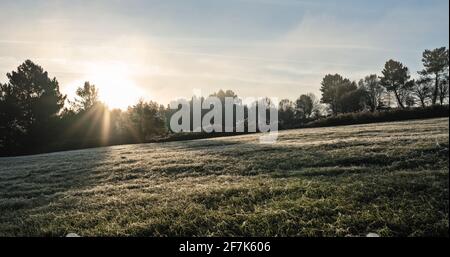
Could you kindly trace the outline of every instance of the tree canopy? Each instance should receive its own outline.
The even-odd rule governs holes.
[[[423,52],[423,56],[422,60],[424,68],[423,70],[419,71],[419,74],[425,77],[433,76],[435,81],[433,90],[432,91],[432,105],[436,104],[438,98],[440,98],[441,105],[443,102],[443,97],[439,97],[441,92],[443,95],[448,94],[448,83],[449,61],[449,51],[446,47],[442,47],[431,50],[426,50]]]
[[[59,84],[55,77],[51,79],[43,68],[35,64],[31,60],[27,60],[17,68],[17,70],[7,74],[8,82],[1,86],[1,110],[2,116],[0,128],[2,131],[1,140],[8,151],[14,151],[32,146],[36,146],[45,141],[51,136],[55,120],[60,111],[63,107],[66,96],[62,95],[59,90]]]
[[[100,101],[98,88],[87,81],[76,90],[75,100],[70,100],[60,92],[59,84],[56,78],[51,78],[43,68],[28,59],[7,75],[7,82],[0,85],[0,155],[41,152],[50,149],[65,149],[124,143],[146,142],[155,138],[166,136],[171,132],[168,125],[171,115],[176,111],[162,106],[155,102],[142,100],[125,110],[116,109],[111,110]],[[424,68],[418,72],[420,78],[411,79],[409,70],[403,63],[391,59],[386,62],[379,77],[375,74],[368,75],[356,82],[339,74],[328,74],[323,77],[320,89],[321,93],[320,102],[313,93],[301,94],[296,100],[284,99],[274,104],[270,98],[265,98],[272,108],[278,105],[278,123],[281,128],[294,128],[329,115],[364,112],[378,112],[397,107],[402,109],[417,106],[424,108],[430,105],[447,104],[449,96],[449,50],[445,47],[423,51],[422,61]],[[250,127],[248,118],[254,107],[258,108],[258,102],[253,102],[246,105],[239,99],[233,103],[233,124],[235,124],[237,111],[244,114],[244,120],[239,124]],[[218,97],[223,105],[226,97],[238,98],[233,90],[220,90],[210,95]],[[190,117],[192,125],[194,100],[205,101],[203,97],[194,97],[189,102],[191,109]],[[222,107],[222,131],[225,131],[226,110]],[[201,120],[210,110],[201,108],[200,116]],[[391,104],[391,95],[395,95],[397,106]],[[232,129],[237,131],[235,125]]]
[[[409,69],[400,62],[391,59],[386,63],[382,72],[383,76],[380,77],[381,81],[381,85],[385,87],[388,92],[393,92],[396,98],[399,107],[404,108],[405,106],[406,95],[405,94],[408,90],[408,81],[410,77],[409,73]]]

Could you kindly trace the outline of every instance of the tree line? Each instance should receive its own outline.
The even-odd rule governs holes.
[[[155,102],[148,102],[140,101],[125,111],[117,109],[110,110],[99,100],[97,87],[87,82],[76,90],[77,97],[72,101],[68,99],[66,95],[61,94],[58,81],[54,78],[50,78],[44,69],[28,59],[15,70],[7,74],[8,82],[0,85],[0,155],[12,155],[97,146],[114,144],[143,142],[154,135],[166,133],[165,120],[165,108]]]
[[[170,116],[176,111],[152,101],[146,102],[142,100],[125,110],[116,109],[110,110],[98,99],[100,93],[95,85],[86,82],[77,89],[75,99],[71,100],[61,93],[57,79],[49,77],[48,73],[39,65],[27,60],[14,71],[6,74],[8,81],[0,86],[0,155],[4,156],[117,144],[146,142],[158,137],[166,137],[172,133],[168,127]],[[372,74],[356,82],[337,74],[328,74],[322,80],[320,90],[322,94],[320,99],[311,93],[301,95],[295,100],[284,99],[277,103],[270,103],[278,106],[279,125],[280,129],[298,127],[303,124],[325,117],[348,113],[388,111],[391,107],[403,109],[415,106],[423,107],[448,104],[449,90],[449,50],[445,47],[424,51],[422,60],[424,68],[418,72],[419,79],[411,79],[409,69],[400,62],[393,60],[387,61],[380,76]],[[227,97],[237,97],[236,93],[230,90],[220,90],[213,94],[223,101]]]
[[[392,60],[387,61],[380,75],[372,74],[367,76],[357,82],[344,77],[339,74],[328,74],[322,80],[320,90],[322,94],[319,102],[313,94],[302,95],[294,103],[288,99],[282,100],[279,105],[279,117],[281,126],[294,127],[308,119],[323,116],[334,115],[367,111],[372,112],[388,110],[394,107],[403,109],[416,106],[425,107],[438,104],[442,105],[448,104],[449,92],[449,51],[445,46],[432,50],[424,50],[422,60],[424,68],[418,72],[419,79],[411,79],[410,71],[405,65],[398,61]]]

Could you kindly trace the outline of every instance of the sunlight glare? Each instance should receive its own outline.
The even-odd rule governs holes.
[[[99,97],[101,101],[111,108],[118,108],[123,110],[130,106],[135,104],[140,98],[144,98],[144,93],[134,82],[132,78],[129,66],[119,63],[97,63],[89,65],[88,71],[87,80],[94,84],[99,90]]]

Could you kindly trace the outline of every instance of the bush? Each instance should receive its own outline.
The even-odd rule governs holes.
[[[422,108],[394,109],[386,111],[368,112],[364,112],[341,114],[338,115],[320,119],[308,123],[302,126],[310,128],[314,127],[321,127],[345,125],[360,124],[382,122],[397,121],[417,119],[421,119],[445,117],[449,117],[449,106],[447,105],[442,106],[438,105]]]

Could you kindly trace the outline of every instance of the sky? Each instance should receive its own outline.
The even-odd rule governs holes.
[[[380,74],[385,62],[391,58],[402,62],[409,67],[414,77],[421,68],[421,55],[424,49],[432,49],[449,45],[449,0],[443,0],[334,0],[182,0],[146,1],[129,0],[89,1],[76,0],[66,1],[10,1],[0,0],[0,82],[6,82],[6,73],[13,70],[26,59],[30,59],[41,66],[60,82],[61,91],[72,98],[77,87],[82,86],[84,81],[90,81],[99,87],[101,98],[112,107],[124,108],[138,99],[153,100],[165,105],[177,97],[187,97],[200,90],[203,95],[208,95],[220,89],[231,89],[242,97],[256,97],[263,96],[294,99],[301,94],[310,92],[320,95],[320,82],[324,75],[338,73],[355,81],[369,74]]]

